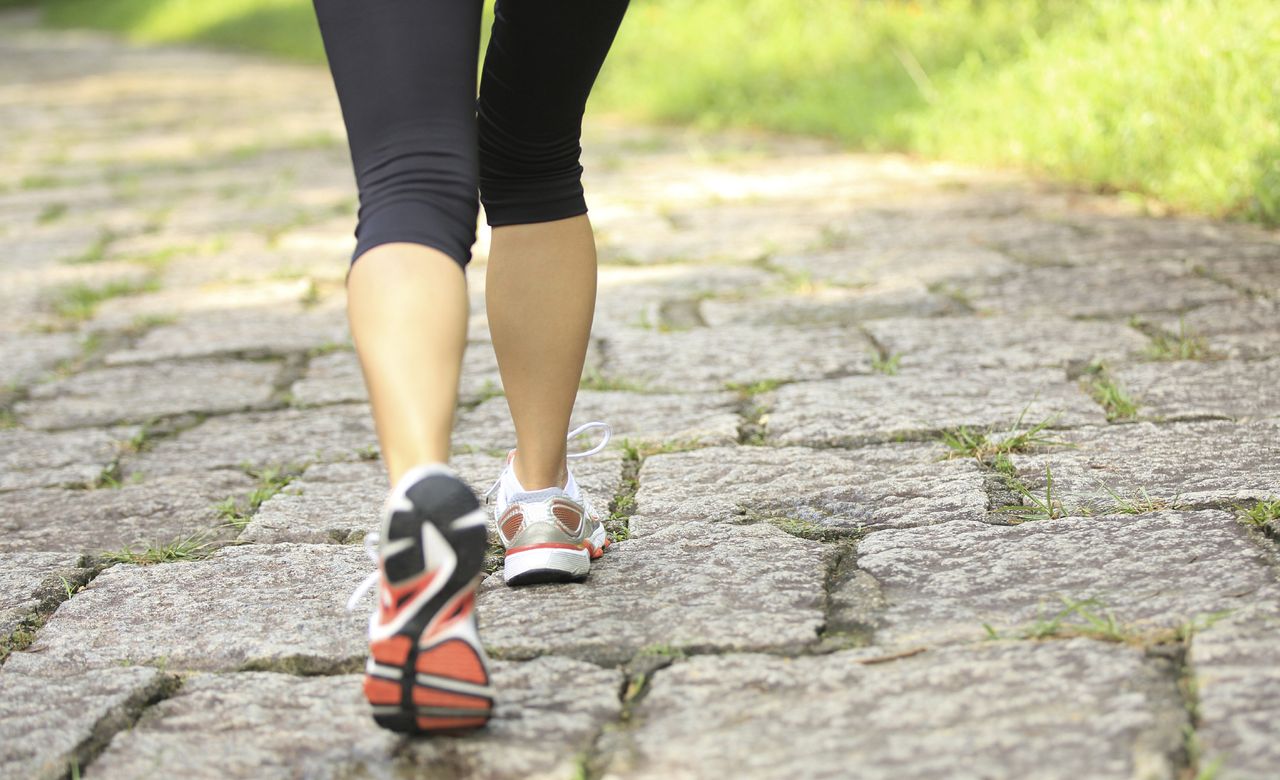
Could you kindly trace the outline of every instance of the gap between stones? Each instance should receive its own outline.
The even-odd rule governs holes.
[[[161,673],[148,685],[136,691],[124,702],[112,708],[95,723],[89,735],[72,750],[68,766],[60,780],[72,780],[81,776],[84,771],[108,746],[116,734],[133,728],[147,709],[175,695],[182,687],[182,678]]]

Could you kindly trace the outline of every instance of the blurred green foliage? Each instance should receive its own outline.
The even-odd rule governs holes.
[[[911,151],[938,157],[1021,168],[1099,189],[1139,193],[1185,210],[1280,224],[1280,5],[1271,0],[693,0],[634,0],[593,97],[593,110],[609,110],[642,119],[687,121],[710,127],[743,125],[830,136],[862,149]],[[137,41],[200,41],[323,63],[324,55],[310,2],[303,0],[46,0],[47,18],[55,25],[84,25],[121,31]]]

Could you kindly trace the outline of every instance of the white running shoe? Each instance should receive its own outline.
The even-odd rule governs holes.
[[[591,560],[600,557],[610,543],[598,510],[577,484],[571,470],[564,488],[556,486],[532,491],[525,490],[517,480],[512,465],[516,450],[512,449],[508,454],[503,472],[486,493],[486,499],[496,493],[493,514],[498,534],[506,550],[503,569],[504,581],[511,586],[540,583],[578,581],[589,574]],[[569,432],[568,440],[591,428],[603,428],[603,441],[587,451],[567,454],[568,459],[587,457],[604,449],[610,438],[611,428],[604,422],[589,422]]]

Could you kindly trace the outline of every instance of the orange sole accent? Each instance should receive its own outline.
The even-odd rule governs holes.
[[[370,655],[379,663],[391,666],[401,667],[406,663],[412,642],[408,636],[396,635],[370,644]]]
[[[397,682],[366,675],[363,687],[366,697],[371,704],[380,705],[399,705],[401,696],[401,685]]]
[[[590,543],[585,541],[578,545],[563,543],[554,543],[552,542],[529,545],[508,549],[505,554],[506,556],[525,551],[539,549],[558,549],[581,550],[590,547]]]
[[[490,701],[486,698],[419,686],[415,686],[413,693],[413,703],[422,706],[462,709],[473,709],[479,711],[477,714],[489,712],[490,706]]]
[[[420,652],[416,666],[419,672],[483,685],[488,682],[487,675],[482,662],[473,648],[461,639],[452,639],[434,647]]]

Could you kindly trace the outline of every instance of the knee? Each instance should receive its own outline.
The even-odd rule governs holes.
[[[582,184],[580,121],[551,130],[542,127],[540,132],[510,126],[498,121],[481,106],[478,117],[479,189],[488,224],[494,226],[550,221],[578,215],[587,211]]]
[[[360,202],[355,233],[357,244],[351,258],[352,263],[365,251],[379,244],[397,241],[421,243],[443,251],[464,266],[469,262],[479,204],[477,195],[478,175],[474,130],[463,122],[453,125],[438,122],[427,125],[405,126],[388,130],[354,160]]]

